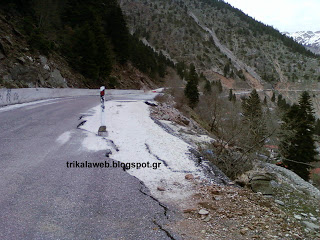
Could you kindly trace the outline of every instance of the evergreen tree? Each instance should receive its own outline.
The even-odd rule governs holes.
[[[236,94],[233,94],[232,101],[234,104],[236,102],[237,98],[236,99]]]
[[[223,91],[223,89],[220,79],[217,83],[217,85],[219,93],[222,93]]]
[[[158,71],[159,77],[164,78],[166,74],[166,65],[165,64],[161,62],[162,63],[159,63],[158,67]]]
[[[193,108],[196,106],[199,101],[198,82],[198,77],[195,68],[196,67],[192,64],[190,64],[190,68],[188,76],[188,81],[186,87],[184,91],[186,97],[188,98],[190,107]]]
[[[99,79],[100,79],[99,83],[100,85],[103,84],[102,78],[103,79],[110,76],[108,75],[110,75],[112,68],[111,48],[110,46],[106,39],[106,37],[101,33],[97,38],[97,46],[99,50],[97,53],[96,58],[96,62],[99,68]]]
[[[309,180],[309,175],[308,166],[301,163],[310,163],[315,161],[316,150],[314,142],[313,136],[315,132],[315,119],[312,106],[311,98],[307,92],[303,92],[299,100],[299,105],[294,104],[284,116],[283,119],[283,123],[281,127],[281,131],[280,138],[281,136],[280,151],[284,159],[284,163],[292,170],[305,180]]]
[[[273,92],[273,94],[271,98],[271,101],[274,102],[275,102],[276,97],[275,96],[275,92]]]
[[[185,76],[185,67],[186,69],[185,64],[184,62],[178,62],[176,65],[177,72],[181,79],[183,79]]]
[[[262,108],[260,98],[256,90],[254,89],[251,93],[248,99],[244,99],[242,103],[243,112],[244,118],[244,123],[248,126],[249,130],[249,132],[250,144],[254,145],[255,144],[258,148],[262,146],[264,142],[262,141],[265,136],[266,132],[266,124],[264,120]]]
[[[228,100],[231,101],[232,101],[233,97],[233,90],[231,89],[229,89],[229,93]]]
[[[115,7],[111,8],[110,13],[107,15],[106,20],[107,26],[106,28],[107,32],[111,38],[113,45],[114,45],[114,49],[117,54],[118,61],[122,64],[123,64],[128,60],[129,46],[129,32],[120,6],[116,5]]]
[[[204,87],[204,90],[205,94],[210,94],[212,91],[210,80],[209,82],[207,79]]]
[[[267,99],[265,95],[263,103],[265,105],[267,105]]]
[[[316,135],[320,136],[320,120],[318,119],[317,118],[315,125],[315,133]]]
[[[285,110],[286,111],[290,106],[286,101],[280,93],[278,96],[277,106],[282,110]]]
[[[229,62],[225,65],[224,70],[224,76],[227,77],[230,70],[230,66]]]

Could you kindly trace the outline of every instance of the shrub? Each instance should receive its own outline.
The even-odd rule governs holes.
[[[114,76],[110,76],[109,79],[108,86],[113,89],[117,87],[118,85],[119,87],[119,84],[118,79]]]
[[[251,155],[242,154],[241,152],[234,149],[228,149],[221,145],[217,145],[216,147],[210,146],[206,148],[200,149],[205,158],[211,162],[216,166],[228,177],[232,180],[235,180],[237,177],[253,168],[252,159]]]
[[[319,190],[320,188],[320,175],[315,173],[314,173],[310,175],[310,179],[312,180],[313,185],[317,187]]]

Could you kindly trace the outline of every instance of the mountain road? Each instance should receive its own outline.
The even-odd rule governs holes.
[[[77,128],[81,116],[91,108],[99,104],[99,96],[86,96],[82,97],[55,99],[15,108],[0,108],[0,239],[4,240],[25,239],[78,239],[131,239],[178,239],[162,228],[167,223],[170,214],[168,208],[149,195],[148,189],[136,178],[130,175],[121,168],[67,168],[67,162],[104,162],[112,159],[105,157],[105,151],[88,151],[82,146],[82,142],[86,135],[85,131]],[[137,93],[129,96],[121,95],[110,97],[125,100],[150,98],[150,94]]]

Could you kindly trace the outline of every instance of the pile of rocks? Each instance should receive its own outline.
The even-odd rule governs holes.
[[[194,182],[197,187],[197,192],[190,201],[190,207],[183,209],[184,217],[181,221],[177,222],[173,229],[183,236],[184,239],[227,239],[231,240],[236,239],[320,239],[320,234],[318,230],[315,226],[317,222],[308,221],[302,222],[292,215],[286,212],[284,207],[272,198],[265,197],[261,192],[254,193],[250,190],[229,186],[222,187],[217,185],[206,186],[199,180],[193,179]],[[307,218],[319,220],[319,216],[312,216],[308,214]]]

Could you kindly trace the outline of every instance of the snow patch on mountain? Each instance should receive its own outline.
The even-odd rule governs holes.
[[[294,33],[284,32],[285,36],[286,35],[293,38],[296,41],[301,44],[305,46],[312,51],[318,54],[320,54],[320,31],[315,32],[309,31],[299,31]]]

